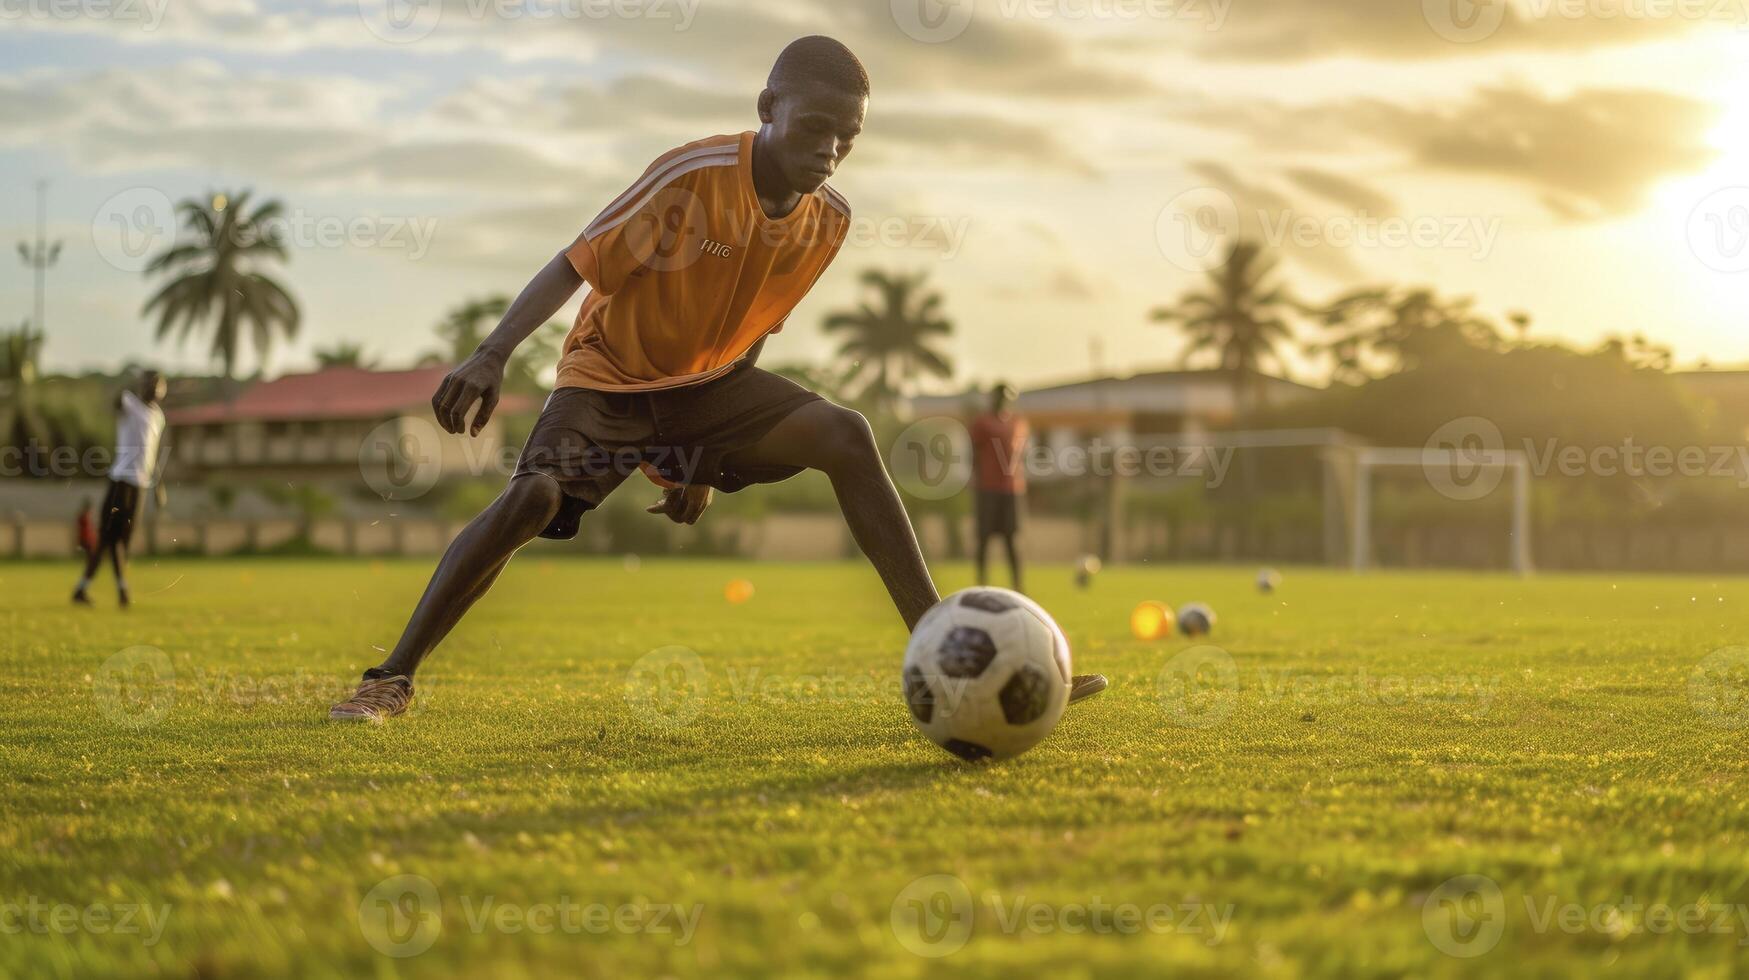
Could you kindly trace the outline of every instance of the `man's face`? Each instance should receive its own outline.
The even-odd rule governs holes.
[[[142,398],[149,402],[161,401],[165,396],[167,389],[166,381],[161,375],[149,374],[142,380],[141,391]]]
[[[769,125],[767,147],[790,188],[798,193],[811,193],[832,176],[839,164],[851,150],[854,140],[861,130],[866,108],[866,97],[838,91],[816,89],[798,93],[773,93],[769,111],[761,113],[761,121]]]

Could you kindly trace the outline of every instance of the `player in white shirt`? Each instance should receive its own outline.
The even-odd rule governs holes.
[[[159,404],[166,392],[166,382],[158,371],[144,371],[136,389],[123,389],[116,398],[117,434],[114,462],[108,474],[109,486],[98,514],[99,531],[98,546],[90,555],[72,598],[76,604],[90,605],[87,589],[105,553],[109,553],[116,578],[120,604],[125,607],[130,603],[125,574],[129,546],[142,490],[154,487],[159,507],[166,501],[163,485],[154,481],[160,443],[166,418]]]

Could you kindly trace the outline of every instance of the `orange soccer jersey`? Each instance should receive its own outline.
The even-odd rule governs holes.
[[[835,256],[849,229],[850,207],[837,192],[823,185],[782,219],[765,217],[753,188],[751,165],[754,132],[703,139],[663,154],[630,188],[596,217],[565,253],[591,288],[562,349],[557,386],[610,390],[646,390],[694,384],[724,373],[764,335],[777,329]]]

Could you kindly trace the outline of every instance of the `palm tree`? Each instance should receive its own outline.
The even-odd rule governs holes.
[[[289,256],[273,225],[284,209],[279,201],[269,201],[250,211],[250,191],[235,195],[215,194],[210,200],[186,199],[177,205],[184,233],[146,266],[146,275],[166,274],[172,278],[145,304],[142,313],[158,315],[156,338],[162,339],[174,330],[180,343],[199,326],[212,325],[211,355],[222,360],[225,379],[234,379],[246,329],[258,356],[263,362],[277,335],[294,338],[302,321],[299,308],[284,286],[258,270],[258,266],[274,260],[287,261]]]
[[[1230,375],[1236,405],[1242,412],[1262,400],[1265,361],[1281,372],[1286,368],[1279,346],[1292,341],[1292,330],[1285,316],[1300,309],[1284,287],[1272,283],[1277,261],[1264,255],[1260,244],[1240,239],[1233,243],[1223,264],[1209,270],[1205,289],[1185,291],[1173,305],[1157,307],[1150,312],[1152,322],[1182,327],[1190,341],[1183,357],[1188,363],[1211,351],[1216,355],[1218,369]]]
[[[925,287],[926,273],[892,274],[873,269],[863,272],[860,282],[873,294],[872,301],[862,301],[855,310],[829,314],[822,323],[827,332],[845,335],[837,352],[853,360],[846,382],[862,384],[859,397],[873,406],[884,408],[911,389],[910,380],[920,373],[939,378],[952,377],[952,362],[931,344],[951,334],[953,324],[942,315],[942,295]]]
[[[324,369],[332,367],[349,367],[371,369],[376,366],[376,359],[365,356],[362,345],[354,342],[341,341],[329,348],[316,350],[315,354],[319,367]]]
[[[1334,358],[1333,378],[1358,385],[1376,374],[1441,362],[1442,358],[1461,350],[1497,350],[1501,345],[1500,333],[1490,321],[1473,311],[1468,298],[1446,298],[1425,287],[1366,287],[1344,294],[1324,307],[1307,311],[1321,319],[1325,337],[1308,345],[1306,353]],[[1529,325],[1526,317],[1520,330],[1521,339]]]

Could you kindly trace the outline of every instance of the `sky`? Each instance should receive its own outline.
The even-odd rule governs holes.
[[[1681,364],[1749,363],[1749,0],[399,0],[0,0],[0,237],[34,237],[38,181],[47,179],[47,235],[64,246],[48,277],[46,367],[59,372],[146,362],[194,372],[213,368],[202,342],[158,341],[141,307],[155,287],[140,270],[175,234],[171,202],[221,191],[284,202],[292,259],[273,272],[302,303],[302,332],[266,357],[268,375],[309,369],[316,350],[356,342],[384,366],[406,365],[437,346],[432,327],[452,305],[491,293],[513,294],[661,152],[703,136],[758,128],[754,102],[776,52],[801,34],[831,34],[865,61],[873,90],[864,134],[832,182],[856,212],[851,241],[764,355],[764,363],[833,361],[820,319],[859,299],[859,270],[927,271],[954,323],[955,385],[1004,378],[1023,385],[1176,366],[1181,339],[1147,314],[1197,285],[1234,229],[1265,242],[1293,293],[1315,303],[1364,284],[1427,284],[1497,317],[1528,312],[1533,336],[1589,345],[1611,334],[1641,333],[1672,348]],[[0,326],[31,316],[33,274],[10,248],[0,263]],[[1293,376],[1316,383],[1319,365],[1295,358]]]

